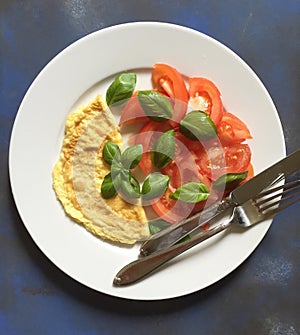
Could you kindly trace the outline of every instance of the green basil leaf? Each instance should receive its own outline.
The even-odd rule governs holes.
[[[112,197],[116,194],[116,190],[113,183],[111,173],[110,173],[105,176],[103,181],[101,185],[101,193],[103,198],[107,199]]]
[[[116,189],[117,190],[124,177],[122,176],[126,171],[120,161],[116,159],[115,159],[112,161],[111,168],[112,179]]]
[[[174,131],[173,129],[166,132],[157,139],[154,143],[151,149],[151,159],[154,165],[158,168],[162,168],[168,165],[169,162],[174,158],[175,152],[175,142]]]
[[[152,120],[158,122],[163,122],[161,121],[172,119],[173,114],[173,110],[172,105],[168,99],[163,95],[158,92],[147,90],[143,91],[139,91],[137,95],[139,103],[140,103],[141,107],[146,115]]]
[[[169,183],[169,177],[158,172],[154,172],[147,177],[142,186],[142,196],[144,200],[148,200],[161,197],[164,194],[168,187]]]
[[[136,167],[139,163],[142,157],[143,150],[143,146],[140,144],[136,145],[134,145],[127,148],[126,149],[122,154],[121,157],[121,162],[125,168],[130,169],[132,169]]]
[[[206,141],[215,138],[218,134],[217,128],[214,123],[208,115],[204,112],[198,110],[194,110],[187,114],[180,122],[180,126],[179,128],[181,133],[188,138],[195,141]]]
[[[124,172],[124,169],[120,162],[119,162],[116,160],[114,160],[111,166],[111,171],[112,181],[117,193],[120,188],[120,184],[121,185],[124,178],[123,176]]]
[[[119,145],[117,145],[111,141],[107,141],[104,146],[102,152],[104,160],[110,165],[111,165],[115,157],[116,157],[117,160],[120,156],[120,150],[118,146]]]
[[[179,244],[187,241],[191,239],[191,237],[192,236],[188,235],[179,240],[176,244]]]
[[[129,180],[132,187],[135,193],[138,194],[139,197],[141,193],[140,187],[140,184],[138,180],[130,173],[130,177]]]
[[[213,183],[212,187],[215,189],[225,190],[226,191],[231,190],[238,186],[238,185],[242,180],[246,179],[247,175],[248,175],[248,171],[244,171],[246,172],[238,173],[231,173],[225,174],[220,177]]]
[[[114,80],[107,90],[106,95],[106,102],[108,106],[110,106],[119,102],[125,102],[125,100],[130,98],[132,95],[134,91],[136,83],[136,74],[134,73],[123,73],[119,75],[114,79]]]
[[[133,176],[129,170],[123,169],[119,174],[116,179],[118,186],[117,190],[120,195],[121,195],[126,199],[135,199],[140,197],[140,185],[136,178]]]
[[[175,193],[170,193],[169,196],[170,198],[175,200],[179,200],[190,203],[196,203],[207,199],[210,194],[208,190],[204,184],[195,182],[189,182],[176,189]]]
[[[157,219],[159,220],[153,220],[148,222],[149,230],[151,235],[153,235],[170,226],[170,223],[167,222],[161,219]]]

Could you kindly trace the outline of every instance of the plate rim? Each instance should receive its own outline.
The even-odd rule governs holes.
[[[53,260],[48,254],[33,237],[34,235],[29,227],[26,219],[20,209],[21,205],[19,203],[16,188],[17,188],[13,180],[13,175],[14,173],[12,165],[14,149],[14,141],[16,134],[20,117],[23,107],[31,93],[36,82],[59,57],[63,57],[65,53],[71,52],[73,48],[76,48],[84,40],[91,39],[95,36],[104,32],[107,33],[115,31],[125,28],[130,27],[134,28],[139,26],[150,27],[158,26],[183,30],[200,36],[224,48],[240,61],[242,62],[243,66],[249,67],[248,69],[260,84],[265,94],[269,99],[275,111],[275,117],[281,130],[282,142],[283,140],[281,151],[284,156],[286,151],[284,136],[279,116],[275,106],[269,93],[260,79],[249,65],[235,52],[213,37],[191,28],[171,23],[150,21],[143,21],[141,22],[131,22],[114,25],[95,31],[82,37],[70,44],[51,59],[43,68],[33,80],[23,98],[15,118],[12,129],[9,147],[9,155],[8,159],[9,163],[9,176],[13,197],[19,214],[24,225],[35,243],[45,256],[58,268],[74,280],[96,291],[112,296],[133,300],[152,300],[167,299],[179,297],[201,290],[212,285],[228,275],[243,263],[248,258],[261,242],[268,230],[271,223],[266,224],[265,231],[253,249],[237,266],[232,268],[226,275],[222,275],[210,284],[204,287],[194,290],[188,291],[179,295],[152,298],[147,296],[141,297],[135,297],[131,298],[130,296],[109,292],[99,290],[89,286],[79,280],[67,272],[59,266],[57,261]]]

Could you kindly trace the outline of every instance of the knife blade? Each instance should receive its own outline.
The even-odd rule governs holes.
[[[235,189],[222,201],[214,204],[195,215],[165,229],[159,233],[154,235],[143,243],[140,248],[140,257],[148,256],[154,252],[170,247],[192,232],[198,229],[201,229],[201,226],[209,220],[216,217],[229,208],[233,208],[245,202],[269,186],[276,180],[282,177],[286,177],[299,169],[300,163],[300,148],[298,150],[279,161],[255,176],[245,183],[239,186]]]

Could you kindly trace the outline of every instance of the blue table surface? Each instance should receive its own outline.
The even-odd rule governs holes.
[[[299,206],[295,206],[277,216],[263,241],[248,259],[230,275],[208,288],[183,297],[160,301],[134,301],[116,298],[92,291],[71,279],[49,261],[37,247],[22,223],[15,206],[10,187],[8,171],[8,156],[11,131],[18,108],[26,91],[41,69],[59,52],[76,40],[94,31],[119,23],[148,20],[169,22],[187,26],[211,36],[228,46],[246,61],[258,75],[268,90],[277,108],[283,127],[288,154],[299,148],[300,136],[300,4],[299,0],[249,0],[245,1],[235,0],[220,1],[216,0],[156,0],[150,1],[118,0],[0,0],[0,102],[0,260],[0,335],[42,334],[87,335],[102,334],[205,334],[209,335],[244,334],[295,335],[300,333],[300,269],[299,265],[300,247],[300,237]]]

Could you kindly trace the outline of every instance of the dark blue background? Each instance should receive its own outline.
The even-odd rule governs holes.
[[[18,215],[10,190],[7,161],[11,129],[21,100],[39,71],[58,53],[71,43],[93,31],[120,23],[149,20],[170,22],[190,27],[205,33],[228,46],[246,61],[260,77],[271,95],[279,113],[283,125],[288,153],[298,149],[300,140],[300,65],[300,0],[229,0],[225,1],[211,0],[118,1],[114,0],[38,0],[16,1],[0,0],[0,188],[0,335],[43,334],[101,335],[124,334],[202,334],[211,335],[244,334],[295,335],[300,334],[299,312],[300,308],[300,236],[299,205],[277,216],[266,237],[249,259],[233,273],[211,287],[188,296],[164,301],[148,302],[123,300],[95,292],[75,282],[60,271],[39,251],[24,227]],[[272,137],[272,131],[266,124],[266,130]]]

